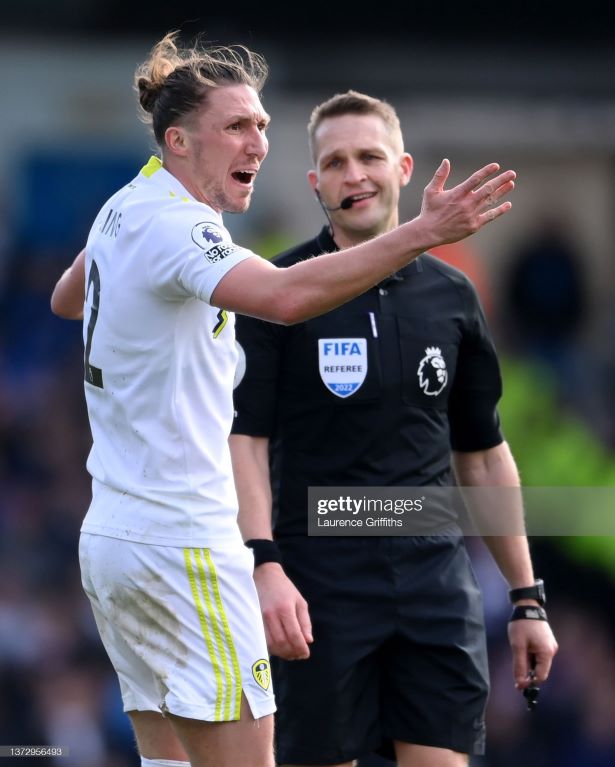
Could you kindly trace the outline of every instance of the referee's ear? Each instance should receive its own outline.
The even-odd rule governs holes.
[[[319,194],[318,185],[318,173],[314,170],[309,170],[307,173],[307,179],[309,184],[311,188],[317,195]]]
[[[407,185],[411,179],[413,168],[413,157],[408,153],[404,152],[400,157],[399,164],[400,162],[400,186],[402,187]]]

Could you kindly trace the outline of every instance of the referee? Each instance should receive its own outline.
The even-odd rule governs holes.
[[[271,653],[277,701],[277,759],[281,765],[349,765],[374,750],[395,757],[400,767],[457,767],[468,764],[468,755],[485,753],[484,714],[489,685],[481,597],[461,535],[409,537],[307,537],[307,493],[309,486],[448,486],[456,479],[461,486],[519,486],[515,462],[502,435],[496,408],[502,389],[497,356],[475,289],[463,274],[426,253],[362,295],[327,314],[289,328],[238,315],[237,337],[246,359],[239,365],[231,448],[240,504],[240,524],[245,541],[255,552],[255,577]],[[315,107],[308,128],[315,169],[307,177],[330,223],[317,236],[274,259],[282,268],[358,244],[397,225],[399,193],[411,178],[412,157],[404,151],[399,119],[390,104],[350,90]],[[526,536],[505,536],[486,540],[517,604],[509,628],[517,688],[546,680],[557,645],[542,609],[545,594],[535,581]],[[520,504],[503,511],[522,520]]]

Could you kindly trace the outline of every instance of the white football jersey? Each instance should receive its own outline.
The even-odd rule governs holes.
[[[86,300],[84,310],[85,391],[93,442],[87,465],[93,480],[93,500],[82,527],[83,531],[144,542],[183,546],[204,546],[215,540],[237,537],[237,502],[227,441],[232,418],[232,389],[237,357],[234,335],[234,316],[207,303],[220,279],[239,262],[255,254],[234,244],[218,213],[197,200],[153,156],[136,178],[107,201],[94,221],[86,246]]]

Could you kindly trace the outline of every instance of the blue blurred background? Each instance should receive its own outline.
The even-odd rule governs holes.
[[[115,681],[80,586],[77,559],[78,530],[91,493],[84,463],[91,443],[82,390],[81,327],[52,317],[48,302],[53,285],[85,241],[92,218],[108,195],[133,177],[154,147],[138,118],[132,86],[133,71],[164,32],[179,28],[187,41],[200,31],[216,43],[244,43],[267,56],[272,72],[263,103],[272,116],[270,153],[258,178],[254,204],[247,215],[225,217],[235,240],[267,256],[314,234],[324,221],[304,177],[310,163],[305,126],[313,105],[338,91],[354,88],[391,101],[400,113],[407,148],[415,158],[414,179],[402,198],[405,219],[417,213],[422,191],[443,156],[451,158],[454,182],[493,159],[518,171],[513,213],[462,244],[441,249],[439,255],[467,272],[477,285],[495,335],[504,370],[503,424],[527,485],[615,485],[615,312],[613,243],[615,239],[615,61],[613,11],[592,0],[571,5],[476,2],[361,6],[314,2],[290,9],[245,2],[205,9],[203,3],[183,2],[177,14],[167,4],[106,0],[21,0],[20,5],[3,3],[0,31],[0,91],[2,98],[0,173],[0,744],[48,744],[69,746],[72,755],[57,762],[65,767],[134,767],[138,761]],[[615,544],[610,537],[532,539],[536,570],[547,582],[550,615],[561,649],[536,713],[529,715],[513,685],[505,631],[508,609],[505,586],[477,538],[468,541],[484,591],[493,687],[489,708],[487,756],[472,762],[479,767],[612,767],[615,763]],[[362,761],[362,767],[384,763],[375,758]]]

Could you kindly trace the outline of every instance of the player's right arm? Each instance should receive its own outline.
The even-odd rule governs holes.
[[[192,258],[192,265],[184,272],[185,243],[183,228],[174,233],[180,237],[180,246],[171,238],[168,248],[162,248],[162,257],[151,269],[152,287],[165,296],[170,289],[174,296],[193,294],[218,307],[281,324],[294,324],[326,312],[355,297],[398,270],[429,248],[465,238],[510,209],[512,203],[499,201],[514,188],[515,172],[507,171],[491,178],[500,168],[495,162],[486,166],[452,189],[444,188],[450,172],[450,162],[444,160],[425,189],[421,211],[416,218],[386,233],[347,250],[323,255],[315,262],[311,259],[281,270],[262,258],[246,258],[227,271],[215,285],[212,292],[203,289],[202,260]],[[61,277],[52,296],[52,311],[62,317],[76,319],[82,317],[85,288],[85,255],[82,250],[73,264]],[[213,264],[226,259],[228,254],[221,256],[209,253]],[[169,235],[168,226],[161,236]]]
[[[56,284],[51,297],[51,309],[54,314],[65,319],[83,319],[83,309],[85,293],[85,250],[82,250],[77,256],[71,266],[66,269]]]
[[[484,225],[510,210],[511,202],[500,202],[514,187],[515,172],[509,170],[494,177],[500,167],[494,163],[486,166],[452,189],[444,188],[450,172],[450,161],[444,160],[425,189],[421,211],[417,217],[388,232],[348,249],[299,262],[285,269],[279,269],[263,259],[248,258],[230,270],[220,279],[211,296],[211,303],[219,307],[284,325],[298,323],[331,310],[360,294],[403,267],[426,250],[437,245],[460,240],[476,232]]]
[[[263,616],[268,647],[271,654],[290,660],[308,658],[310,653],[308,644],[312,642],[311,624],[307,604],[278,562],[265,562],[255,568],[254,577]],[[259,539],[273,540],[271,518],[272,500],[269,465],[269,439],[265,437],[256,437],[240,434],[232,434],[229,439],[235,482],[239,503],[238,523],[244,540]]]

